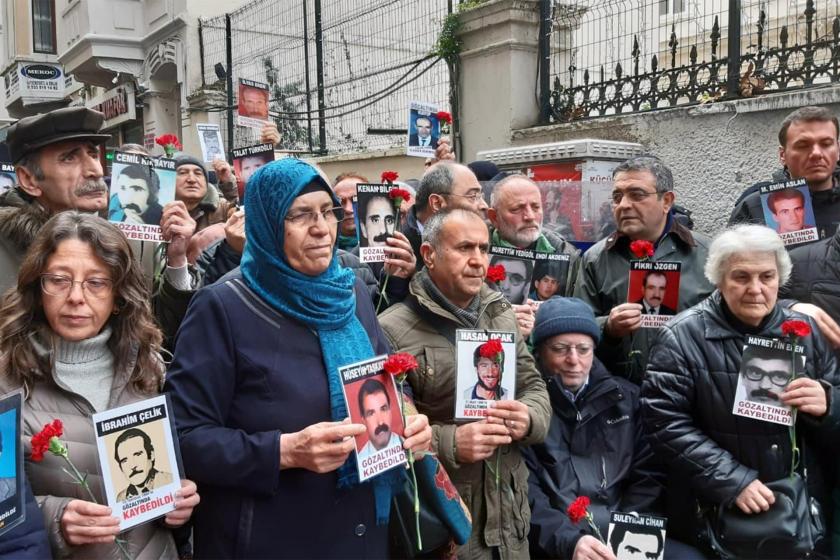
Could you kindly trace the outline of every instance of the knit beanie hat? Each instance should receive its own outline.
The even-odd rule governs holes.
[[[531,335],[534,346],[538,346],[544,340],[559,334],[572,333],[579,333],[591,336],[595,344],[599,343],[601,333],[592,310],[585,302],[577,298],[555,296],[541,304],[536,315],[535,325]]]
[[[175,168],[176,170],[183,165],[189,164],[198,166],[204,174],[205,180],[208,184],[210,182],[206,168],[203,162],[197,158],[186,154],[182,154],[175,158]]]

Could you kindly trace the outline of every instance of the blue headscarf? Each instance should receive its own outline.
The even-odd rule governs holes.
[[[325,181],[313,167],[297,159],[288,158],[270,163],[259,168],[248,181],[244,199],[246,214],[246,243],[241,263],[241,271],[247,285],[266,302],[285,316],[303,324],[317,333],[328,378],[332,420],[342,422],[348,415],[337,367],[374,357],[374,352],[367,333],[355,314],[356,301],[354,292],[355,276],[351,269],[340,267],[334,246],[333,257],[327,269],[318,276],[313,277],[294,270],[287,262],[284,249],[285,217],[294,200],[304,188],[313,183],[324,188],[338,207],[339,202]],[[379,476],[374,479],[378,523],[387,523],[393,477]],[[352,455],[338,470],[338,487],[346,487],[359,483],[355,460]]]

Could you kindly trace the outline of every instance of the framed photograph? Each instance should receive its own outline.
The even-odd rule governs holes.
[[[203,156],[203,161],[207,163],[211,163],[216,159],[226,160],[220,127],[218,124],[198,123],[196,126]]]
[[[164,241],[161,232],[160,223],[164,205],[175,200],[175,161],[171,159],[146,157],[140,154],[115,152],[109,195],[109,203],[108,214],[109,220],[117,225],[129,239],[158,242]]]
[[[404,428],[401,411],[401,402],[392,376],[384,371],[383,366],[387,356],[383,355],[371,359],[340,367],[339,372],[349,415],[352,423],[365,425],[367,431],[355,437],[357,462],[360,481],[367,480],[378,474],[407,463],[407,459],[402,443]]]
[[[533,251],[501,246],[491,246],[489,250],[489,259],[490,266],[503,266],[505,270],[505,278],[497,283],[487,283],[490,287],[502,293],[511,304],[525,304],[531,291],[534,267],[536,255]]]
[[[108,506],[112,508],[114,515],[120,519],[120,529],[124,530],[160,517],[175,509],[175,492],[181,488],[181,472],[180,457],[171,417],[171,411],[166,394],[99,413],[93,415],[98,454]]]
[[[4,395],[0,400],[0,536],[7,532],[24,521],[25,517],[24,490],[24,477],[22,441],[22,411],[23,393],[21,389]]]
[[[662,560],[664,556],[667,518],[635,513],[611,512],[607,542],[617,560],[636,560],[642,558],[649,560]]]
[[[360,261],[364,263],[379,262],[384,262],[386,257],[385,248],[387,244],[387,238],[392,236],[399,225],[398,208],[395,208],[393,201],[388,195],[394,185],[359,183],[357,187],[355,209],[357,232],[359,240],[359,253]]]
[[[529,297],[538,304],[556,295],[562,295],[566,293],[570,261],[570,254],[552,254],[536,252]]]
[[[629,277],[627,302],[642,304],[642,320],[641,327],[646,328],[659,328],[678,313],[680,276],[681,263],[661,261],[657,262],[645,261],[631,261]]]
[[[258,169],[264,165],[274,160],[274,148],[272,144],[266,143],[236,149],[232,150],[233,158],[233,165],[234,173],[237,179],[240,200],[243,199],[245,187],[252,174]]]
[[[785,245],[793,245],[815,241],[820,238],[816,227],[811,194],[804,178],[792,181],[768,185],[760,187],[760,196],[765,224],[776,231],[782,239]]]
[[[269,120],[269,87],[267,84],[245,79],[239,79],[238,94],[237,125],[252,128],[261,129],[265,123]]]
[[[516,378],[516,341],[514,332],[457,329],[456,337],[457,372],[455,418],[459,420],[479,420],[485,416],[487,409],[493,406],[493,401],[502,400],[511,400],[515,398]],[[501,351],[490,357],[482,350],[482,346],[492,339],[500,342]]]
[[[437,118],[438,106],[432,103],[413,101],[409,102],[408,131],[406,141],[406,155],[425,158],[434,157],[440,135],[440,124]]]
[[[793,418],[790,407],[783,404],[780,399],[781,394],[792,378],[791,358],[793,349],[790,344],[782,340],[755,336],[747,336],[747,342],[744,348],[732,412],[736,415],[754,419],[789,426],[793,424]],[[805,364],[804,347],[797,345],[796,354],[798,375],[804,373]]]
[[[2,195],[9,190],[13,189],[17,183],[16,176],[14,169],[14,165],[10,162],[0,162],[0,195]]]

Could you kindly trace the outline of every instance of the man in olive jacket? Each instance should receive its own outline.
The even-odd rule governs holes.
[[[379,319],[394,351],[407,352],[417,357],[419,367],[408,376],[418,410],[427,415],[433,425],[433,449],[453,480],[473,516],[473,530],[469,542],[458,551],[459,558],[527,558],[530,513],[527,496],[528,472],[520,453],[520,447],[541,442],[546,434],[551,411],[547,391],[522,338],[518,333],[513,310],[501,294],[484,285],[488,259],[489,233],[479,214],[463,209],[450,209],[436,214],[426,223],[421,253],[426,267],[412,278],[407,299],[384,312]],[[516,332],[517,361],[515,399],[497,401],[482,421],[456,424],[454,420],[457,372],[454,333],[459,328]]]

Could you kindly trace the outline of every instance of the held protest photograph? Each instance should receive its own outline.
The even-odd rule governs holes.
[[[0,401],[0,535],[2,535],[23,521],[25,517],[23,487],[23,478],[25,474],[23,470],[21,438],[21,410],[23,393],[19,390],[4,396]]]
[[[669,262],[631,261],[630,267],[627,302],[642,304],[642,328],[657,328],[661,326],[677,313],[679,301],[679,291],[681,262]]]
[[[805,180],[798,180],[762,186],[760,190],[761,203],[765,222],[768,227],[775,229],[786,245],[793,245],[819,240],[819,235],[816,227],[811,193]]]
[[[528,297],[536,302],[541,302],[549,299],[555,295],[562,295],[566,293],[566,282],[570,260],[570,255],[564,253],[556,254],[537,253],[534,263],[531,285],[531,291]]]
[[[109,195],[108,218],[124,232],[127,238],[145,241],[162,241],[160,223],[164,205],[175,200],[175,161],[163,158],[149,158],[140,154],[115,152]]]
[[[364,263],[379,262],[384,262],[386,257],[385,248],[388,240],[399,226],[399,208],[395,206],[394,200],[389,197],[389,193],[393,186],[385,184],[369,184],[359,183],[357,189],[355,212],[359,242],[359,253],[360,261]]]
[[[239,194],[240,198],[244,197],[244,191],[248,181],[255,171],[261,167],[274,160],[274,148],[272,144],[259,144],[257,145],[234,149],[232,152],[233,156],[233,165],[234,173],[237,179]]]
[[[352,423],[363,424],[366,428],[365,432],[355,437],[357,462],[360,480],[364,481],[382,472],[406,463],[407,459],[402,446],[403,424],[399,398],[392,376],[386,373],[383,368],[386,356],[379,356],[372,359],[338,368],[341,379],[348,411]]]
[[[269,121],[269,89],[267,84],[246,79],[240,77],[238,89],[238,97],[237,124],[245,127],[261,129],[265,122]]]
[[[490,259],[489,266],[503,266],[505,271],[504,279],[489,285],[503,294],[509,303],[516,305],[525,303],[531,291],[532,279],[534,270],[535,256],[532,251],[515,249],[509,247],[491,246],[489,251]]]
[[[408,120],[408,132],[406,140],[406,152],[407,156],[428,157],[434,157],[440,136],[440,123],[437,118],[438,106],[431,103],[413,101],[409,103]]]
[[[516,355],[515,332],[457,329],[456,336],[457,374],[455,419],[481,420],[486,414],[486,409],[492,406],[493,401],[514,399],[516,380]]]
[[[225,155],[220,127],[218,124],[198,123],[196,126],[198,134],[204,162],[211,163],[216,159],[225,159]]]
[[[174,509],[175,493],[180,487],[180,471],[176,443],[173,434],[167,400],[164,395],[93,415],[100,463],[108,501],[120,521],[121,529],[125,529],[161,516]]]
[[[781,394],[792,378],[791,363],[791,348],[788,342],[756,336],[748,336],[739,373],[732,413],[739,416],[790,426],[794,422],[790,407],[781,403]],[[805,361],[802,347],[798,347],[796,355],[798,371],[804,371]]]
[[[607,542],[617,560],[663,560],[666,541],[666,518],[636,513],[611,512]]]

